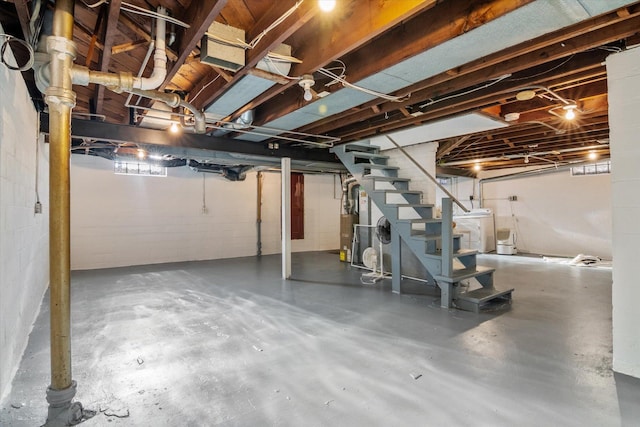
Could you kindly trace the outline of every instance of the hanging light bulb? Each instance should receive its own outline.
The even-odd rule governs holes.
[[[527,154],[525,154],[524,159],[524,163],[527,164],[529,163],[529,155]]]
[[[180,130],[180,128],[176,122],[173,122],[169,128],[170,132],[175,134],[179,132]]]
[[[336,4],[336,0],[318,0],[318,5],[321,10],[325,12],[329,12],[333,10],[334,9]]]
[[[473,167],[473,168],[475,171],[479,171],[483,168],[482,167],[480,163],[475,163]]]
[[[593,151],[589,151],[588,156],[588,157],[590,160],[594,160],[597,159],[598,155],[597,152],[592,150]]]
[[[140,159],[144,159],[146,157],[146,153],[145,150],[141,149],[138,149],[137,152],[137,157]]]
[[[578,107],[574,104],[570,104],[572,105],[567,105],[562,108],[566,110],[565,116],[564,116],[566,120],[572,120],[576,117],[575,110]]]
[[[304,74],[306,75],[303,75],[299,82],[299,84],[304,90],[304,96],[303,96],[305,101],[311,101],[313,97],[311,90],[311,88],[315,83],[313,76],[309,74]]]

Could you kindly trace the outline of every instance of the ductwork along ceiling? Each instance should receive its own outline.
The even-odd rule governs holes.
[[[321,11],[316,0],[293,1],[233,0],[80,0],[76,2],[73,38],[77,48],[74,70],[75,113],[117,125],[167,129],[172,122],[181,123],[184,133],[200,133],[223,146],[234,140],[257,147],[251,165],[263,149],[278,158],[280,148],[291,147],[304,164],[305,153],[325,151],[332,145],[394,133],[403,145],[439,141],[438,163],[467,173],[478,162],[486,169],[522,166],[525,158],[529,164],[564,164],[585,160],[590,151],[602,159],[610,155],[605,57],[640,43],[640,2],[620,0],[404,0],[400,1],[338,0],[332,12]],[[32,0],[0,3],[0,19],[5,31],[34,43],[47,31],[47,17],[53,2]],[[99,81],[92,72],[123,73],[155,79],[161,96],[129,96],[133,90],[95,85]],[[83,152],[109,156],[122,142],[109,140],[108,134],[97,138],[75,135]],[[185,145],[174,135],[161,144],[167,159],[184,157]],[[163,40],[156,40],[157,29],[166,26],[166,66],[157,52]],[[33,71],[24,73],[35,103],[43,106],[40,93],[34,86]],[[157,23],[157,8],[166,8],[169,18],[164,26]],[[200,150],[197,164],[207,163],[206,150]],[[223,157],[219,153],[209,157],[212,164]],[[564,117],[569,111],[577,116],[570,121]],[[158,78],[158,66],[167,70]]]

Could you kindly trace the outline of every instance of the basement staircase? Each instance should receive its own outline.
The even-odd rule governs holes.
[[[441,306],[445,308],[453,307],[478,313],[482,308],[498,303],[511,303],[513,289],[501,291],[494,288],[493,281],[494,269],[477,265],[476,260],[477,250],[460,249],[460,235],[453,235],[453,211],[451,198],[444,198],[442,205],[442,218],[433,218],[433,205],[421,204],[422,192],[409,190],[410,179],[397,176],[400,168],[388,165],[388,156],[380,154],[380,148],[365,141],[342,144],[331,149],[359,183],[390,223],[392,232],[392,258],[393,288],[394,292],[400,293],[401,274],[400,269],[400,238],[406,244],[431,276],[441,291]],[[470,282],[479,288],[464,292],[463,289],[471,289]]]

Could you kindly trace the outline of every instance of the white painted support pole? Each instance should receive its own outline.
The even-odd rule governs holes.
[[[291,275],[291,189],[291,158],[281,158],[281,180],[282,208],[281,217],[282,225],[281,229],[282,241],[282,277],[285,279],[289,279]]]

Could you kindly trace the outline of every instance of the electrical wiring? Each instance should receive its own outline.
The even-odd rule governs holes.
[[[252,40],[249,44],[250,48],[254,48],[262,39],[265,35],[278,26],[287,19],[290,15],[294,13],[303,2],[305,0],[300,0],[279,18],[270,25]]]
[[[158,18],[185,28],[189,28],[190,25],[175,18],[157,13],[153,11],[125,2],[121,2],[121,9],[126,11],[132,13],[155,18]],[[99,0],[94,3],[88,3],[84,0],[81,2],[86,6],[90,8],[95,8],[104,4],[108,3],[108,0]]]
[[[332,72],[337,69],[341,70],[339,76],[342,80],[346,78],[346,64],[342,61],[338,59],[333,62],[337,62],[341,65],[336,67],[327,68],[325,69],[331,72]],[[325,84],[325,87],[329,87],[335,84],[339,83],[339,81],[335,79],[332,79],[331,81]]]
[[[510,77],[512,74],[506,74],[492,80],[488,83],[482,86],[477,87],[463,92],[440,98],[436,99],[432,99],[428,102],[419,106],[419,108],[424,108],[446,100],[447,100],[462,96],[481,90],[485,89],[494,85]]]
[[[7,34],[0,34],[0,38],[5,38],[0,49],[0,62],[4,65],[11,70],[16,71],[27,71],[33,66],[35,58],[34,50],[30,44],[23,40]],[[12,41],[16,41],[21,45],[28,51],[29,55],[29,59],[25,65],[19,66],[10,65],[5,58],[6,50]]]
[[[123,2],[122,3],[121,9],[132,13],[155,18],[162,19],[168,22],[173,23],[179,26],[186,28],[190,28],[190,25],[179,20],[175,18],[157,13],[129,3]]]
[[[512,78],[508,80],[510,81],[518,81],[525,80],[537,77],[543,75],[547,74],[559,68],[564,65],[572,59],[575,55],[576,54],[572,54],[568,58],[557,65],[549,69],[536,74],[524,77],[518,78]]]
[[[285,78],[291,80],[299,80],[302,78],[300,77],[292,77],[285,74],[281,71],[280,70],[276,63],[276,60],[269,55],[268,55],[263,58],[266,63],[269,64],[269,63],[273,65],[273,69],[280,75]],[[283,62],[285,61],[280,61]]]
[[[191,102],[193,102],[206,88],[220,78],[221,76],[219,73],[216,77],[202,87],[193,97],[188,100]]]
[[[356,85],[349,82],[343,77],[332,72],[324,68],[320,68],[318,72],[339,82],[345,87],[346,87],[360,91],[364,93],[393,102],[401,102],[409,98],[410,94],[406,96],[402,97],[390,95],[379,92]]]
[[[98,0],[96,3],[90,4],[83,0],[82,1],[86,6],[90,8],[94,8],[106,3],[109,0]]]

